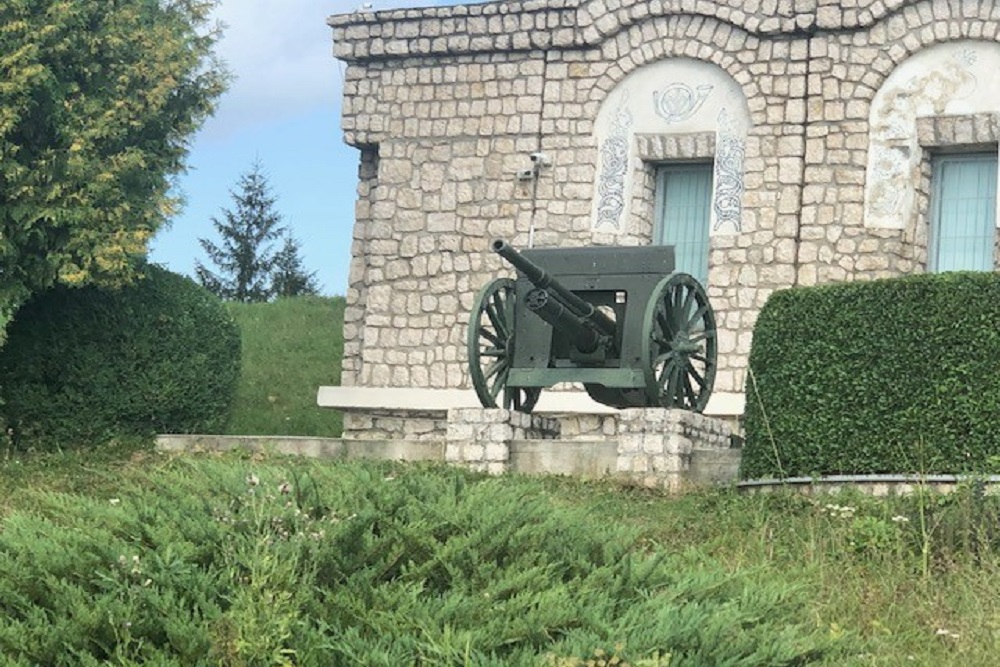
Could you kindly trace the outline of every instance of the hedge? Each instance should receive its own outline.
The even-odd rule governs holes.
[[[759,315],[749,362],[750,374],[747,383],[746,438],[741,474],[744,478],[830,474],[897,473],[954,473],[983,470],[996,464],[1000,441],[1000,275],[989,273],[945,273],[786,290],[773,294]]]
[[[91,445],[117,437],[162,432],[217,432],[224,427],[239,378],[240,333],[220,301],[193,281],[155,266],[146,266],[143,278],[124,289],[56,287],[33,298],[18,311],[8,330],[8,340],[0,352],[0,410],[16,446],[23,448],[48,449]]]

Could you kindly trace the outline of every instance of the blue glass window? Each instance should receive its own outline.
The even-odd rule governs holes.
[[[711,209],[713,168],[711,163],[679,163],[658,166],[656,174],[656,199],[653,244],[670,245],[675,247],[676,270],[690,274],[703,284],[707,285],[708,269],[710,213]]]
[[[937,272],[960,270],[993,271],[994,267],[994,249],[996,220],[997,154],[937,155],[932,161],[933,175],[929,270]]]

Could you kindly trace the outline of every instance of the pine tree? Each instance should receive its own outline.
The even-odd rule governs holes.
[[[317,294],[319,290],[315,272],[306,272],[300,256],[300,243],[289,234],[286,234],[284,244],[275,259],[271,290],[273,295],[277,297],[288,297]]]
[[[267,301],[272,295],[272,275],[279,255],[273,251],[272,243],[286,232],[281,223],[281,216],[274,208],[276,201],[259,161],[255,161],[249,170],[240,176],[236,189],[230,191],[236,210],[222,209],[223,219],[212,217],[212,223],[222,240],[220,246],[207,239],[199,239],[201,246],[219,272],[212,272],[200,262],[196,262],[196,271],[199,282],[209,290],[224,299],[245,302]]]

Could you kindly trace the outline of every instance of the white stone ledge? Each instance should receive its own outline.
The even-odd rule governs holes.
[[[430,412],[443,412],[455,408],[477,408],[482,407],[472,389],[440,389],[409,387],[382,387],[324,386],[319,388],[317,396],[317,406],[347,410],[376,410]],[[534,412],[544,414],[616,414],[617,409],[595,402],[585,392],[573,391],[543,391]],[[735,417],[744,414],[744,395],[739,393],[715,392],[711,397],[705,413],[710,416]]]

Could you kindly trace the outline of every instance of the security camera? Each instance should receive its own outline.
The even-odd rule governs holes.
[[[522,169],[517,172],[516,176],[518,180],[523,181],[533,180],[535,177],[535,171],[532,169]]]
[[[530,160],[540,165],[544,165],[548,164],[548,157],[544,153],[540,152],[530,153]]]

